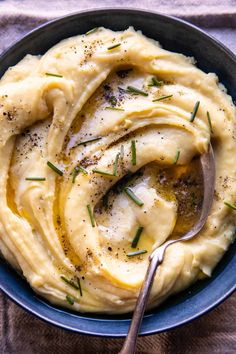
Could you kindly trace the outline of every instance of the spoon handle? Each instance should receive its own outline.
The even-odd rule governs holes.
[[[161,262],[158,256],[155,256],[150,259],[145,278],[138,297],[133,315],[131,324],[126,338],[122,348],[119,354],[134,354],[136,349],[136,345],[138,334],[146,306],[150,292],[153,282],[157,267]]]

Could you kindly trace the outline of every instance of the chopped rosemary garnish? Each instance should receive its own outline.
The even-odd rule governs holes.
[[[114,175],[115,174],[111,173],[104,171],[103,171],[96,169],[91,170],[93,171],[93,173],[99,174],[105,176],[114,177]]]
[[[61,276],[61,279],[66,283],[72,287],[77,290],[79,290],[79,286],[78,286],[72,281],[63,276]]]
[[[141,206],[145,205],[144,204],[134,193],[129,187],[125,187],[124,189],[125,193],[129,196],[129,198],[133,200],[134,203],[141,207]]]
[[[131,147],[132,161],[132,165],[136,165],[136,145],[135,140],[132,140],[131,143]]]
[[[83,296],[82,289],[80,281],[81,280],[77,277],[78,286],[81,298]]]
[[[152,101],[152,102],[156,102],[169,98],[173,97],[173,95],[166,95],[168,96],[163,96],[157,99],[153,100]]]
[[[72,183],[75,183],[75,180],[80,171],[79,170],[78,166],[76,166],[73,171],[72,174]]]
[[[212,122],[211,121],[210,113],[207,111],[207,117],[210,129],[210,132],[213,134]]]
[[[159,87],[163,85],[165,83],[163,81],[159,81],[154,77],[152,77],[152,81],[151,84],[147,85],[151,87],[154,86]]]
[[[118,164],[119,159],[120,155],[120,153],[117,153],[114,164],[113,175],[116,176],[117,176]]]
[[[66,296],[66,300],[70,305],[74,305],[74,299],[71,295],[67,294]]]
[[[176,153],[175,158],[173,164],[177,164],[178,161],[180,156],[180,151],[179,149]]]
[[[108,106],[104,108],[107,110],[111,110],[120,111],[124,111],[124,109],[113,107],[108,107]]]
[[[116,48],[122,45],[120,44],[122,43],[117,43],[119,44],[115,44],[107,48],[107,50],[111,50]]]
[[[50,76],[61,78],[64,77],[62,75],[50,73],[46,72],[48,73],[45,73],[45,75]]]
[[[82,290],[80,282],[80,280],[77,276],[76,278],[78,285],[74,282],[70,280],[69,281],[66,277],[62,276],[61,275],[61,279],[66,283],[72,287],[77,290],[79,290],[81,297],[82,295]]]
[[[93,213],[90,205],[88,203],[87,208],[89,215],[92,227],[95,227],[95,222]]]
[[[144,96],[148,96],[148,93],[145,92],[139,89],[132,86],[128,86],[127,88],[127,92],[137,94]]]
[[[83,173],[84,175],[88,175],[88,173],[86,169],[81,166],[78,166],[79,171]]]
[[[121,145],[120,152],[120,157],[123,161],[124,157],[124,145]]]
[[[139,241],[141,235],[143,231],[143,227],[141,226],[139,226],[137,230],[131,245],[132,248],[136,248]]]
[[[86,36],[91,35],[89,34],[95,33],[98,29],[98,27],[96,27],[92,29],[85,33]]]
[[[62,171],[55,166],[54,164],[49,161],[47,161],[48,168],[49,166],[53,171],[57,173],[58,175],[63,176],[63,171]]]
[[[114,107],[117,103],[117,98],[113,95],[109,97],[108,102]]]
[[[97,141],[101,139],[101,137],[96,137],[98,138],[92,138],[88,140],[77,143],[75,146],[71,147],[74,148],[81,145],[85,145],[85,144]]]
[[[200,103],[200,101],[197,101],[195,104],[195,105],[191,114],[190,122],[193,122],[196,116]]]
[[[224,204],[230,208],[234,210],[236,210],[236,204],[233,204],[225,201]]]
[[[26,177],[25,180],[28,181],[44,181],[47,179],[43,177]]]
[[[138,250],[140,251],[132,252],[128,253],[127,256],[127,257],[131,257],[141,255],[147,253],[147,250]]]
[[[78,174],[81,172],[85,175],[88,175],[88,172],[81,166],[76,166],[73,171],[72,174],[72,183],[75,183],[75,180]]]

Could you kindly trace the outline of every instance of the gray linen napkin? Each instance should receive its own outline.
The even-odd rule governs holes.
[[[181,17],[203,28],[209,33],[217,38],[236,53],[236,0],[227,0],[223,2],[219,0],[176,0],[172,1],[160,0],[148,0],[144,2],[140,0],[129,1],[129,6],[127,6],[127,0],[102,0],[98,2],[94,0],[57,0],[53,1],[47,0],[0,0],[0,53],[13,42],[32,29],[48,20],[76,11],[100,7],[131,7],[157,11]],[[0,294],[0,354],[69,354],[82,353],[110,354],[117,353],[121,347],[123,340],[119,339],[110,339],[86,336],[68,332],[45,323],[20,308],[2,294]],[[181,328],[160,334],[138,339],[137,353],[154,354],[186,354],[215,354],[221,354],[236,353],[236,328],[235,324],[236,312],[236,294],[219,307],[203,317]]]

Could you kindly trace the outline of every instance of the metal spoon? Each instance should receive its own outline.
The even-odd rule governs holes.
[[[139,294],[133,316],[129,331],[120,354],[134,354],[135,352],[138,334],[144,313],[157,268],[163,261],[166,249],[171,245],[175,243],[190,240],[198,234],[205,224],[211,208],[213,200],[215,183],[215,167],[213,150],[210,144],[207,152],[201,155],[200,162],[203,178],[203,182],[204,194],[200,218],[190,231],[189,231],[179,239],[171,240],[167,241],[161,246],[155,249],[149,257],[149,264],[144,281]]]

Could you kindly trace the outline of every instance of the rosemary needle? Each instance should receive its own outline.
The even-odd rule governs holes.
[[[117,176],[118,164],[119,159],[120,157],[120,153],[117,153],[114,164],[113,175],[116,176]]]
[[[72,174],[72,183],[75,183],[75,180],[80,171],[79,172],[78,166],[76,166],[73,171]]]
[[[152,102],[156,102],[166,99],[173,97],[173,95],[166,95],[168,96],[163,96],[157,99],[152,100]]]
[[[43,177],[26,177],[25,180],[30,181],[44,181],[47,179]]]
[[[74,146],[71,148],[74,148],[81,145],[85,145],[85,144],[97,141],[101,139],[101,137],[94,137],[96,138],[92,138],[88,140],[79,142]]]
[[[70,305],[74,305],[74,299],[71,295],[67,294],[66,296],[66,300]]]
[[[180,151],[179,149],[176,153],[176,155],[173,163],[176,164],[177,164],[178,161],[180,156]]]
[[[195,104],[195,105],[191,114],[190,122],[193,122],[196,116],[200,103],[200,101],[197,101]]]
[[[61,276],[61,278],[64,282],[72,287],[77,290],[79,290],[81,297],[82,295],[82,290],[80,282],[80,279],[78,277],[76,278],[78,285],[76,283],[71,280],[70,280],[63,276]]]
[[[129,187],[125,187],[124,190],[125,192],[134,203],[141,207],[141,206],[145,205],[144,204],[134,193]]]
[[[136,248],[139,241],[141,235],[143,231],[143,227],[141,226],[139,226],[137,230],[131,245],[132,248]]]
[[[124,145],[121,145],[120,152],[120,157],[122,161],[124,158]]]
[[[159,87],[163,85],[163,81],[159,81],[154,77],[153,76],[151,82],[148,86],[152,87],[153,86]]]
[[[104,171],[96,169],[93,169],[92,172],[98,174],[109,177],[114,177],[114,174],[109,172]]]
[[[98,27],[96,27],[92,29],[85,33],[86,37],[87,36],[94,33],[98,30]]]
[[[86,169],[81,166],[78,166],[78,170],[83,173],[83,174],[88,175],[88,173]]]
[[[132,165],[135,166],[136,164],[136,145],[135,140],[133,140],[131,141],[131,145],[132,161]]]
[[[72,174],[72,183],[75,183],[75,180],[78,174],[81,172],[85,175],[88,175],[88,172],[81,166],[76,166],[73,171]]]
[[[233,204],[225,201],[224,204],[230,208],[234,210],[236,210],[236,204]]]
[[[47,76],[49,76],[61,78],[64,76],[58,74],[48,73],[48,72],[44,74]]]
[[[79,287],[72,281],[63,276],[61,276],[61,278],[64,282],[72,287],[77,290],[79,290]]]
[[[78,286],[81,298],[83,296],[82,289],[81,285],[80,280],[81,279],[77,278]]]
[[[47,161],[48,168],[49,166],[53,171],[57,173],[58,175],[63,176],[63,171],[62,171],[52,163],[49,161]]]
[[[113,95],[111,96],[110,96],[108,100],[112,107],[115,107],[117,103],[117,98]]]
[[[105,106],[105,110],[110,110],[119,111],[123,111],[125,110],[121,108],[111,107],[107,106],[106,108]]]
[[[128,257],[132,257],[140,255],[147,253],[147,250],[138,250],[140,251],[132,252],[128,253],[127,256]]]
[[[90,205],[88,203],[87,208],[89,215],[92,227],[95,227],[95,222],[93,213]]]
[[[127,92],[137,94],[144,96],[148,96],[148,93],[145,92],[139,89],[132,86],[128,86],[127,88]]]
[[[117,43],[119,44],[115,44],[107,48],[107,50],[111,50],[119,47],[120,45],[121,47],[121,43]]]
[[[213,134],[212,122],[211,121],[210,113],[207,111],[207,117],[210,129],[210,132]]]

